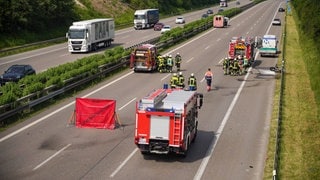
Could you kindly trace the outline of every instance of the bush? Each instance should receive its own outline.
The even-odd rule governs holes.
[[[23,96],[24,96],[40,91],[44,89],[45,87],[45,85],[43,83],[39,82],[35,82],[35,83],[25,87],[23,90]]]

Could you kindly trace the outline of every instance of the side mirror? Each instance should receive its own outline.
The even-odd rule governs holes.
[[[67,31],[66,36],[66,38],[69,38],[69,35]]]

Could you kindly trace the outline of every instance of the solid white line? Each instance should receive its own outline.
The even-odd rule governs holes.
[[[70,146],[72,145],[70,144],[67,145],[57,152],[44,161],[33,169],[33,171],[37,170],[39,168],[52,159],[66,149]]]
[[[65,47],[57,49],[56,49],[49,51],[48,51],[41,53],[25,57],[17,59],[11,61],[3,62],[5,63],[0,63],[0,65],[8,64],[14,62],[20,61],[26,59],[32,58],[38,56],[46,54],[57,51],[67,48]]]
[[[121,110],[132,102],[136,100],[136,98],[133,98],[133,99],[118,109],[120,111]]]
[[[57,113],[65,109],[74,104],[74,102],[72,102],[62,107],[35,121],[13,132],[7,135],[0,139],[0,142],[2,142],[23,131],[43,121],[49,117],[52,116]],[[132,71],[120,77],[119,78],[114,80],[107,84],[84,96],[82,97],[87,97],[107,87],[124,78],[132,74],[134,72]]]
[[[213,138],[206,153],[205,158],[203,159],[199,168],[193,179],[196,180],[200,180],[203,174],[212,155],[221,135],[226,124],[237,101],[243,88],[250,73],[247,73],[236,94],[232,101],[232,102],[227,111],[216,133],[216,138]],[[267,30],[266,34],[268,34],[270,30],[271,26],[271,23],[269,27]],[[260,51],[258,51],[255,56],[255,59],[257,59],[259,52]],[[252,67],[250,67],[248,71],[250,72],[252,69]],[[281,4],[280,4],[278,8],[279,8]],[[276,13],[274,16],[275,17]]]
[[[161,79],[161,81],[165,80],[167,77],[171,75],[171,73],[168,74]]]
[[[232,102],[227,111],[216,133],[216,138],[213,138],[207,151],[205,157],[202,161],[200,166],[195,176],[194,175],[194,180],[200,180],[212,155],[216,146],[217,142],[219,141],[220,135],[221,135],[226,124],[237,101],[242,90],[249,75],[249,73],[247,73],[236,94],[232,101]],[[251,71],[252,67],[250,67],[248,71]]]
[[[133,152],[120,164],[117,168],[110,176],[110,178],[113,178],[121,169],[131,158],[132,156],[133,158],[133,156],[138,150],[138,148],[135,148]]]
[[[188,63],[194,59],[194,57],[190,58],[190,59],[186,61]]]

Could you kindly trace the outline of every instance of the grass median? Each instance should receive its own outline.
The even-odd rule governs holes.
[[[317,116],[317,108],[316,98],[317,96],[312,89],[310,82],[315,79],[309,76],[306,65],[306,57],[311,56],[317,52],[301,47],[306,46],[312,46],[312,41],[301,41],[298,31],[298,28],[293,16],[290,13],[286,18],[286,47],[284,51],[285,55],[286,69],[285,73],[283,101],[283,110],[281,126],[279,168],[277,174],[277,179],[319,179],[320,175],[320,133],[318,133],[320,126],[319,118]],[[274,102],[274,111],[271,122],[270,138],[266,165],[264,179],[272,179],[272,173],[274,160],[275,146],[275,139],[277,119],[279,94],[279,88],[280,84],[278,81],[277,85],[276,94]]]

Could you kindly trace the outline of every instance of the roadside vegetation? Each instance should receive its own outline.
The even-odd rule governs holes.
[[[136,9],[153,8],[158,8],[160,11],[160,16],[165,16],[178,14],[197,8],[210,6],[219,2],[219,0],[163,0],[80,0],[65,0],[61,1],[51,0],[34,0],[30,1],[26,0],[12,0],[10,1],[0,1],[0,29],[0,50],[3,49],[46,40],[65,36],[68,28],[74,21],[97,18],[114,18],[115,20],[116,28],[132,25],[133,19],[133,14]]]
[[[277,179],[320,179],[320,135],[319,131],[320,127],[320,65],[318,57],[320,50],[317,45],[320,41],[318,37],[320,34],[320,17],[313,15],[320,11],[319,3],[311,0],[302,1],[300,0],[292,0],[291,12],[287,12],[286,21],[286,47],[284,51],[285,67],[285,73],[282,115],[281,120],[280,146],[279,149],[280,154],[277,172]],[[274,113],[272,117],[269,146],[266,166],[264,179],[271,179],[274,160],[276,128],[277,128],[277,113],[279,88],[277,88],[275,100]]]

